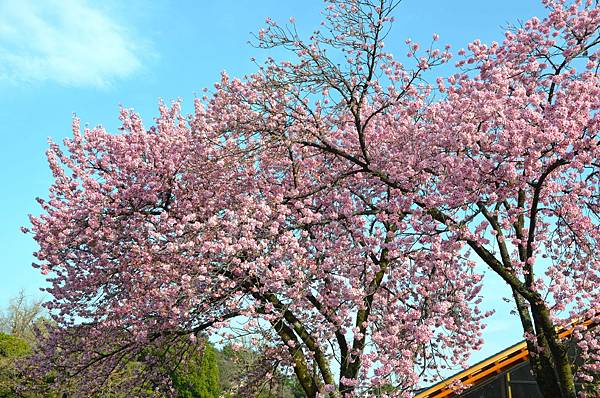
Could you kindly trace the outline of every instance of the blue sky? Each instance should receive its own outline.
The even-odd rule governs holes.
[[[159,98],[169,101],[180,97],[189,108],[195,95],[218,80],[220,71],[225,70],[233,77],[254,71],[251,56],[261,58],[265,53],[248,45],[250,33],[259,30],[267,16],[282,22],[294,15],[297,25],[308,31],[318,26],[322,0],[249,0],[147,1],[23,0],[0,0],[0,187],[0,309],[22,288],[32,297],[41,297],[42,276],[30,266],[36,246],[32,239],[19,231],[20,226],[28,224],[27,214],[40,212],[34,197],[45,196],[51,180],[44,154],[49,136],[58,141],[69,135],[72,115],[76,113],[86,125],[102,124],[113,132],[118,127],[118,106],[133,107],[147,120],[155,116]],[[456,49],[477,38],[487,41],[503,39],[503,25],[544,13],[539,1],[516,0],[494,1],[468,0],[404,0],[396,10],[397,23],[386,41],[387,48],[400,55],[400,46],[407,37],[427,44],[434,32],[440,34],[442,43],[449,43]],[[481,359],[521,339],[522,333],[517,319],[509,314],[511,307],[501,300],[510,293],[494,276],[486,276],[486,306],[498,309],[486,332],[486,346],[472,360]]]

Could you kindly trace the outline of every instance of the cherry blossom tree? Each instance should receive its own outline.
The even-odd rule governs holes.
[[[160,394],[165,381],[159,359],[174,361],[200,333],[221,334],[223,339],[256,338],[268,343],[264,354],[271,367],[291,367],[307,396],[411,396],[415,387],[451,364],[465,364],[471,351],[480,348],[484,314],[478,307],[481,277],[474,268],[481,263],[498,274],[511,288],[528,343],[537,380],[546,396],[575,397],[575,380],[592,381],[598,371],[598,335],[594,328],[578,325],[572,342],[560,340],[558,329],[581,317],[597,322],[600,262],[594,249],[598,240],[599,159],[598,4],[590,2],[545,1],[549,15],[510,30],[501,44],[471,43],[468,55],[460,50],[457,74],[428,83],[436,67],[451,60],[450,46],[439,46],[436,34],[426,50],[409,40],[404,63],[383,50],[397,2],[390,1],[328,0],[323,26],[306,41],[299,36],[293,19],[283,26],[269,19],[255,37],[257,48],[283,47],[292,54],[287,62],[269,58],[254,74],[238,80],[223,74],[213,93],[196,101],[194,114],[182,116],[179,103],[160,106],[160,115],[149,129],[134,112],[122,109],[123,132],[113,136],[100,127],[82,131],[75,119],[72,137],[60,145],[52,143],[47,155],[55,180],[40,217],[32,217],[32,231],[40,247],[37,266],[50,277],[53,300],[47,304],[58,326],[39,353],[40,373],[55,368],[65,377],[80,377],[92,392],[133,357],[141,363],[140,376]],[[577,344],[583,364],[575,364],[567,353],[569,344]],[[157,354],[169,344],[183,349]]]
[[[416,385],[419,371],[439,366],[434,361],[464,361],[470,349],[480,344],[479,318],[470,304],[477,299],[479,276],[472,272],[472,263],[450,253],[460,250],[455,242],[447,243],[421,230],[403,233],[395,226],[402,218],[379,210],[378,202],[388,200],[387,188],[380,183],[379,192],[350,179],[337,186],[327,174],[327,168],[345,167],[326,155],[321,158],[272,146],[267,142],[228,134],[200,105],[188,126],[175,103],[172,108],[162,107],[156,128],[145,129],[136,115],[124,110],[122,115],[125,133],[114,136],[97,127],[80,134],[76,121],[73,138],[65,142],[68,153],[53,144],[48,156],[56,179],[49,201],[42,203],[48,213],[31,220],[41,249],[37,254],[43,273],[51,273],[53,301],[47,304],[58,326],[40,354],[50,366],[84,379],[79,383],[94,388],[132,358],[148,362],[147,371],[159,370],[152,352],[202,333],[225,328],[224,337],[233,339],[250,334],[270,342],[268,353],[271,360],[292,367],[308,396],[340,390],[350,393],[356,389],[368,393],[384,384],[393,384],[401,394]],[[160,374],[147,373],[143,376],[160,382]],[[245,114],[244,110],[227,110],[237,117]],[[314,182],[318,169],[324,173]]]
[[[535,18],[508,30],[504,42],[486,45],[477,40],[469,45],[469,55],[459,50],[458,73],[430,85],[423,81],[430,69],[450,59],[449,48],[434,48],[439,36],[433,35],[433,44],[419,56],[419,45],[407,40],[409,60],[403,65],[381,49],[386,31],[371,21],[370,30],[360,25],[361,3],[336,3],[331,5],[327,32],[334,32],[333,38],[316,32],[308,43],[299,39],[294,26],[281,27],[272,21],[258,34],[259,47],[284,47],[296,53],[298,62],[269,62],[260,74],[247,81],[243,87],[262,93],[260,86],[280,89],[280,95],[246,99],[234,85],[229,89],[231,102],[248,102],[263,115],[284,112],[300,125],[283,126],[274,137],[335,157],[348,164],[365,185],[383,183],[394,197],[403,202],[405,215],[416,223],[438,222],[432,228],[447,241],[465,242],[471,252],[464,255],[487,265],[510,286],[532,356],[532,365],[545,396],[575,396],[575,381],[592,382],[598,370],[598,335],[594,329],[581,325],[582,320],[598,323],[599,263],[594,251],[598,238],[598,104],[599,10],[597,2],[545,1],[549,16],[541,20]],[[345,67],[335,63],[325,47],[341,49],[346,60]],[[573,340],[561,341],[559,331],[578,325]],[[575,344],[584,363],[575,365],[568,351]],[[275,108],[273,98],[283,98]],[[313,95],[322,94],[313,105]],[[334,182],[347,177],[338,174]]]
[[[596,251],[600,236],[599,132],[600,84],[598,74],[600,9],[597,2],[547,2],[549,15],[542,20],[534,18],[506,33],[504,42],[487,46],[477,41],[470,44],[470,52],[458,65],[471,68],[475,73],[470,77],[467,69],[448,80],[447,99],[426,110],[426,129],[439,143],[436,156],[449,158],[431,167],[429,177],[437,182],[429,195],[438,198],[426,208],[433,217],[448,228],[464,228],[466,241],[479,258],[510,286],[531,355],[531,363],[544,396],[576,397],[574,381],[592,382],[599,369],[598,332],[581,325],[585,319],[597,325],[599,319],[600,259]],[[560,340],[559,333],[576,325],[574,339]],[[574,344],[584,362],[576,366],[569,351]]]

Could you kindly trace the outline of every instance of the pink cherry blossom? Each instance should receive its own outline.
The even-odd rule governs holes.
[[[600,357],[597,328],[578,326],[573,336],[583,363],[571,364],[558,331],[587,319],[599,322],[600,262],[596,248],[600,239],[600,86],[598,77],[600,8],[591,3],[544,0],[548,15],[508,31],[502,43],[470,42],[454,73],[427,84],[425,77],[452,58],[449,49],[424,51],[408,39],[409,59],[400,61],[382,50],[381,41],[391,22],[395,1],[383,1],[384,6],[350,0],[327,0],[324,25],[307,41],[269,19],[256,38],[258,48],[283,47],[292,53],[289,61],[267,60],[256,73],[239,80],[223,73],[212,94],[196,102],[193,115],[182,116],[179,103],[159,104],[159,118],[148,128],[132,110],[121,110],[122,132],[113,135],[100,127],[82,130],[75,118],[72,137],[60,144],[51,142],[47,157],[55,180],[39,216],[31,217],[31,231],[39,246],[37,266],[50,275],[52,301],[47,304],[57,325],[35,356],[38,374],[61,368],[60,377],[75,376],[85,381],[81,396],[92,393],[130,358],[142,358],[139,373],[163,386],[165,382],[155,348],[193,342],[193,335],[214,334],[237,343],[246,334],[267,342],[269,359],[293,370],[307,396],[374,396],[381,386],[390,387],[389,397],[410,397],[416,387],[435,380],[445,362],[465,366],[471,352],[481,347],[486,313],[479,306],[485,290],[476,264],[484,265],[511,287],[541,391],[561,390],[562,397],[574,398],[574,382],[598,377]]]

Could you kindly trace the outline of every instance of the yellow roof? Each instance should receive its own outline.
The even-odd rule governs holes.
[[[415,398],[436,398],[451,397],[455,395],[453,387],[457,381],[465,385],[478,385],[497,374],[501,373],[517,364],[527,361],[530,357],[525,340],[502,351],[495,355],[431,387],[415,395]],[[574,322],[571,327],[563,329],[559,334],[562,339],[573,332],[575,326],[581,325],[586,327],[592,324],[597,325],[591,318],[579,324]]]

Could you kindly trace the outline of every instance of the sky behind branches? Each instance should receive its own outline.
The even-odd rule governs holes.
[[[304,34],[319,26],[322,0],[254,0],[146,1],[22,0],[0,0],[0,181],[0,309],[23,288],[31,297],[41,297],[44,278],[31,265],[36,246],[31,236],[22,234],[18,228],[28,225],[27,215],[41,213],[35,197],[45,197],[52,179],[45,158],[48,136],[59,142],[70,134],[71,117],[76,113],[84,125],[94,126],[100,124],[113,132],[117,131],[119,105],[133,108],[143,116],[147,126],[156,115],[159,97],[167,102],[182,98],[184,111],[191,111],[193,99],[219,79],[220,72],[225,69],[230,76],[239,76],[256,70],[250,57],[264,58],[266,53],[249,45],[251,34],[263,26],[266,16],[283,23],[293,16]],[[386,49],[403,61],[404,41],[408,37],[425,45],[429,43],[434,32],[440,34],[440,43],[450,43],[455,51],[477,38],[485,42],[501,41],[507,24],[545,14],[541,4],[535,0],[482,1],[478,0],[404,0],[395,11],[396,23],[386,41]],[[497,309],[496,313],[489,321],[484,349],[472,357],[474,362],[520,340],[523,334],[516,317],[510,315],[511,307],[501,299],[511,293],[497,277],[488,274],[485,280],[486,307]]]

